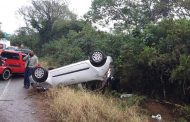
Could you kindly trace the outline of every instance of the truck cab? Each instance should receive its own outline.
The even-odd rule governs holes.
[[[1,75],[3,80],[8,80],[11,76],[13,74],[23,74],[25,71],[25,61],[22,59],[27,55],[20,52],[12,51],[2,51],[1,56],[5,62],[4,64],[0,66],[0,75]]]

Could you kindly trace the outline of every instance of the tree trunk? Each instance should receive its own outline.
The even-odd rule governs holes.
[[[184,78],[183,85],[183,89],[182,87],[183,91],[184,96],[186,96],[185,87],[186,80]]]
[[[165,85],[165,81],[163,81],[163,79],[162,74],[160,79],[163,87],[163,96],[165,100],[166,98],[166,94]]]
[[[163,85],[163,91],[164,99],[166,99],[166,91],[165,86],[165,82],[163,83],[164,87]]]

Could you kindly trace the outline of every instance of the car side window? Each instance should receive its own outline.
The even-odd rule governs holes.
[[[3,57],[8,59],[19,60],[19,54],[15,53],[4,52],[0,55]]]

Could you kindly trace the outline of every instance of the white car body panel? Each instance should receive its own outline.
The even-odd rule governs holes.
[[[46,81],[49,84],[53,86],[61,85],[65,86],[69,85],[76,84],[84,82],[97,80],[104,81],[107,76],[107,72],[109,71],[110,63],[112,62],[112,58],[109,56],[107,56],[107,59],[104,65],[99,67],[93,66],[89,60],[87,60],[72,64],[58,68],[51,70],[48,73],[48,77]]]

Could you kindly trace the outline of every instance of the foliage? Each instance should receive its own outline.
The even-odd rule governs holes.
[[[61,21],[75,19],[75,15],[69,10],[67,4],[64,2],[63,2],[56,0],[32,0],[32,4],[31,6],[27,6],[20,8],[19,12],[24,18],[27,23],[33,28],[38,31],[40,39],[40,45],[50,41],[52,36],[53,27],[56,22],[57,21]]]
[[[188,74],[189,66],[188,62],[189,52],[189,40],[190,38],[188,33],[190,29],[189,27],[190,21],[183,19],[179,20],[175,20],[168,19],[170,20],[164,20],[156,25],[151,24],[146,27],[143,32],[142,32],[136,37],[130,38],[126,44],[125,48],[123,48],[121,66],[123,67],[122,70],[123,86],[127,89],[144,93],[153,97],[157,97],[158,96],[165,99],[169,97],[173,99],[174,95],[176,99],[182,99],[189,102],[189,83]]]
[[[11,39],[11,45],[18,46],[18,47],[25,46],[23,47],[21,48],[28,48],[32,49],[36,52],[38,52],[39,51],[38,46],[37,47],[39,41],[38,34],[31,29],[26,27],[23,27],[19,28],[15,34],[11,36],[10,41]]]
[[[179,62],[180,62],[178,66],[172,71],[171,78],[176,81],[181,85],[182,83],[182,87],[184,98],[188,97],[186,96],[186,91],[188,91],[188,87],[190,86],[190,75],[189,77],[190,69],[190,56],[182,55],[181,56]],[[186,98],[188,99],[190,98]]]
[[[184,118],[180,118],[176,121],[181,122],[189,122]]]
[[[190,106],[189,105],[185,105],[182,109],[182,111],[185,115],[182,119],[183,121],[182,122],[184,121],[185,122],[188,120],[190,120]]]
[[[84,54],[80,48],[81,47],[74,47],[70,44],[68,43],[66,39],[62,38],[61,39],[53,42],[48,43],[43,46],[42,50],[45,56],[51,58],[53,63],[56,63],[53,65],[59,66],[61,65],[62,66],[67,64],[76,62],[84,59]]]
[[[93,0],[91,10],[86,15],[86,19],[89,21],[97,23],[101,25],[106,26],[112,23],[114,23],[114,29],[118,29],[122,31],[124,30],[131,31],[131,29],[138,28],[144,28],[147,24],[151,23],[155,23],[159,21],[160,19],[167,18],[180,17],[178,18],[184,17],[188,17],[189,15],[190,9],[188,6],[190,3],[186,0],[182,1],[180,0],[175,0],[169,1],[171,0],[140,0],[136,1],[132,0],[103,0],[105,1],[99,0]]]

